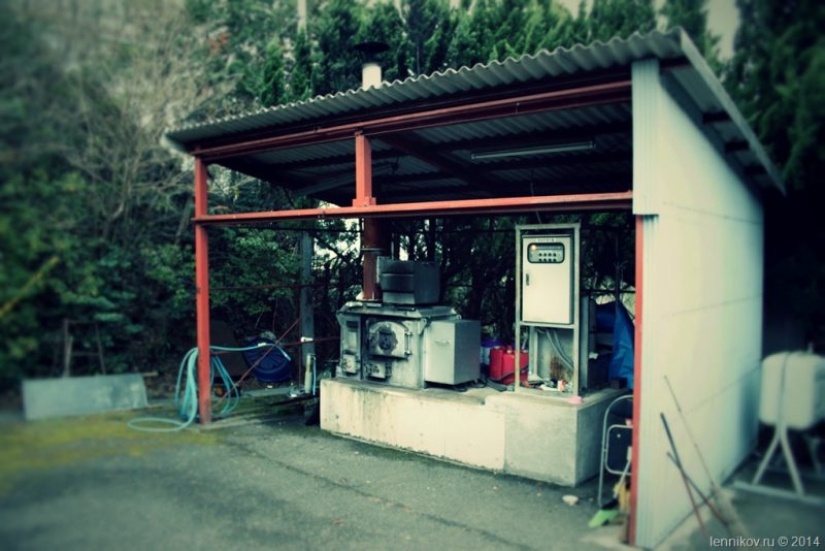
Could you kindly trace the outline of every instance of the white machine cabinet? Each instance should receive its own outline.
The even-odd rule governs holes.
[[[480,323],[476,320],[462,320],[455,319],[433,321],[429,327],[429,333],[425,345],[424,382],[452,385],[473,381],[479,378],[480,364]]]

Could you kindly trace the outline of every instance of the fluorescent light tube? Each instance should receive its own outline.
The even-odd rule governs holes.
[[[595,145],[592,139],[585,141],[565,143],[527,148],[476,153],[471,154],[471,160],[485,160],[512,157],[517,157],[569,152],[582,151],[593,149]]]

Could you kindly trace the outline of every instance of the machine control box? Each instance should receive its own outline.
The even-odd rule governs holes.
[[[528,246],[527,253],[527,259],[528,263],[539,264],[545,263],[552,264],[559,264],[564,262],[565,256],[565,248],[563,243],[555,242],[533,242]]]

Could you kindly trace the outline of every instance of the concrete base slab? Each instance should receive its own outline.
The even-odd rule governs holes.
[[[107,375],[24,380],[22,387],[25,420],[30,420],[81,415],[106,411],[144,408],[148,405],[144,378],[139,374],[122,374],[118,375]]]
[[[332,433],[391,447],[414,451],[476,467],[572,487],[599,473],[604,411],[620,391],[606,390],[586,397],[582,404],[572,404],[557,395],[550,396],[539,391],[499,392],[489,388],[471,389],[464,393],[439,388],[413,389],[396,388],[360,381],[334,379],[321,381],[321,428]]]

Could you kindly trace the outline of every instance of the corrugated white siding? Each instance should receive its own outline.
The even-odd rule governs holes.
[[[763,222],[761,204],[661,84],[656,60],[634,63],[634,212],[643,216],[643,323],[639,460],[633,471],[638,474],[636,544],[648,548],[656,545],[691,513],[690,502],[677,470],[666,456],[669,446],[659,413],[666,415],[682,460],[692,478],[706,490],[709,484],[664,379],[667,374],[712,474],[720,481],[729,476],[749,452],[756,438],[762,313]]]

